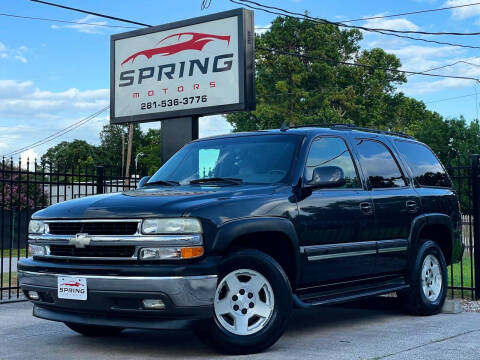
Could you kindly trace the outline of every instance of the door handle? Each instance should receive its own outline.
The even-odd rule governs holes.
[[[416,212],[417,210],[417,205],[416,201],[412,200],[408,200],[407,202],[406,200],[406,206],[409,212]]]
[[[373,210],[372,205],[370,202],[363,202],[359,204],[361,211],[366,214],[372,214]]]

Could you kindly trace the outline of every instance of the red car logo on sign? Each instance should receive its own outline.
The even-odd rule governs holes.
[[[70,282],[68,283],[64,283],[60,285],[63,286],[69,286],[76,287],[85,286],[79,282]]]
[[[189,40],[169,45],[154,48],[140,51],[126,58],[121,64],[122,66],[126,63],[130,61],[133,63],[136,58],[141,55],[146,56],[148,60],[155,55],[159,55],[166,56],[178,53],[187,50],[194,50],[201,51],[207,43],[216,40],[220,40],[227,41],[227,47],[230,42],[230,35],[216,35],[192,32],[184,32],[170,35],[160,40],[157,44],[161,43],[168,39],[176,37],[180,41],[181,36],[188,35],[193,36]]]

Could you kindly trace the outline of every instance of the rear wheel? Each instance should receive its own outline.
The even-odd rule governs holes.
[[[244,354],[260,352],[274,344],[283,333],[288,321],[292,306],[292,294],[289,280],[280,265],[271,256],[256,250],[241,250],[231,256],[224,262],[217,287],[214,300],[214,315],[213,319],[197,324],[195,331],[198,337],[207,344],[225,353],[234,354]]]
[[[85,336],[93,337],[112,336],[117,335],[123,331],[123,328],[104,326],[86,325],[66,322],[65,325],[72,330],[76,332]]]
[[[444,256],[441,250],[437,244],[430,240],[424,240],[420,245],[414,267],[411,270],[409,276],[410,288],[402,291],[398,292],[398,296],[405,309],[410,313],[416,315],[431,315],[439,313],[443,306],[445,300],[447,287],[447,268]]]

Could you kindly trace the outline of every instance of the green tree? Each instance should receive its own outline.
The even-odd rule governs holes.
[[[256,37],[256,80],[257,106],[256,111],[230,114],[226,116],[236,132],[270,128],[278,128],[285,121],[291,125],[299,125],[313,123],[354,123],[361,126],[373,126],[383,128],[406,126],[395,122],[402,113],[395,107],[405,106],[404,96],[395,92],[396,86],[407,81],[405,76],[399,72],[377,69],[381,68],[398,69],[401,65],[399,59],[381,49],[376,49],[360,51],[361,32],[354,30],[341,30],[335,25],[323,25],[297,19],[279,17],[273,21],[270,31]],[[354,62],[378,68],[355,67],[336,63],[336,61]],[[291,56],[282,52],[301,54],[305,56]],[[278,48],[278,52],[266,50]],[[320,59],[331,59],[334,61],[325,61]]]
[[[152,175],[160,167],[162,163],[161,154],[161,129],[148,129],[147,133],[143,136],[143,145],[139,147],[137,151],[134,155],[141,153],[143,154],[139,159],[138,164],[138,168],[147,173],[145,174]]]
[[[70,142],[64,141],[48,149],[46,153],[41,158],[41,164],[55,172],[58,170],[61,172],[70,171],[74,168],[89,166],[100,163],[100,156],[98,147],[90,144],[83,140],[74,140]]]

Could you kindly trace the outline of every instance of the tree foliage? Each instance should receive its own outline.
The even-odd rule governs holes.
[[[78,168],[83,173],[93,174],[95,170],[95,166],[106,166],[112,170],[114,175],[120,175],[122,163],[122,133],[125,138],[125,162],[126,164],[128,137],[128,126],[116,125],[109,124],[104,126],[100,134],[100,142],[99,146],[90,144],[82,140],[64,141],[48,149],[46,153],[41,157],[41,165],[49,169],[54,173],[58,172],[65,173],[78,172]],[[138,158],[138,165],[139,169],[144,169],[151,173],[161,165],[160,129],[149,129],[146,134],[142,132],[140,127],[137,123],[134,127],[132,146],[132,153],[131,174],[135,164],[134,160],[138,153],[144,154]]]

